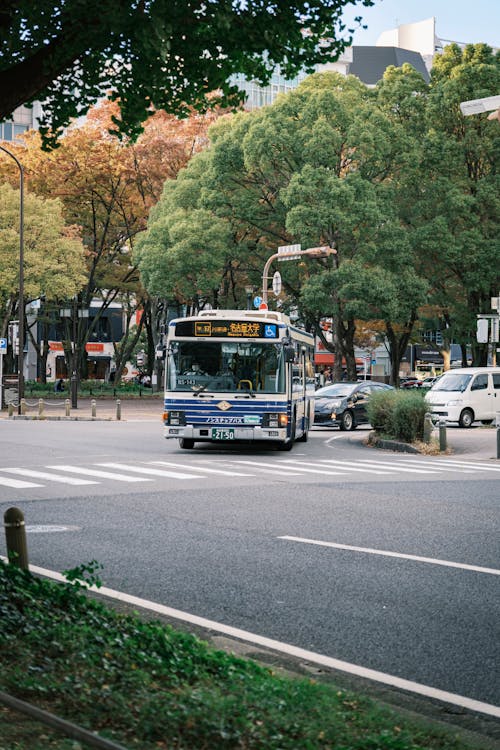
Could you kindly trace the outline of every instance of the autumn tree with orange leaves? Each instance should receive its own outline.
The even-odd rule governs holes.
[[[165,180],[173,179],[195,153],[207,146],[207,127],[217,118],[217,114],[196,115],[180,120],[163,112],[154,113],[146,122],[144,132],[136,142],[122,142],[108,134],[112,117],[118,114],[117,105],[106,102],[92,109],[83,123],[75,123],[61,141],[59,148],[49,153],[42,150],[39,134],[32,130],[24,139],[24,146],[16,149],[26,171],[28,190],[44,197],[59,198],[63,205],[64,216],[67,224],[80,226],[87,253],[84,284],[78,292],[78,309],[88,309],[93,299],[99,299],[102,305],[95,318],[90,318],[90,328],[81,320],[77,336],[77,346],[81,356],[79,371],[85,373],[85,344],[94,331],[103,312],[114,302],[119,302],[127,314],[126,337],[119,346],[115,345],[117,381],[145,325],[150,351],[149,362],[153,363],[155,302],[144,289],[132,257],[135,238],[146,226],[150,209],[159,199]],[[0,177],[10,177],[15,184],[15,172],[3,160],[0,164]],[[137,327],[131,325],[138,310],[143,310]]]

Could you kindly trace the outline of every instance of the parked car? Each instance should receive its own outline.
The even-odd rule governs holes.
[[[422,381],[415,377],[405,377],[400,379],[400,388],[418,388],[422,386]]]
[[[392,386],[374,381],[342,382],[327,385],[317,390],[314,395],[315,402],[314,425],[337,426],[342,430],[349,431],[355,429],[358,424],[367,422],[367,415],[366,408],[369,398],[372,393],[384,390],[393,390]]]
[[[438,380],[441,376],[441,375],[437,376],[433,376],[435,377],[430,376],[423,379],[421,386],[423,388],[431,388]]]
[[[488,424],[494,420],[499,407],[500,381],[500,367],[490,367],[458,368],[445,372],[426,394],[426,400],[429,405],[433,421],[437,422],[443,419],[447,422],[456,422],[460,427],[469,428],[476,420]]]

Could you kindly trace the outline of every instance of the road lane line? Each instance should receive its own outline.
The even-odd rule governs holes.
[[[31,488],[42,487],[43,485],[38,484],[9,478],[0,476],[0,485],[18,489]]]
[[[215,469],[213,468],[193,466],[190,464],[188,468],[193,471],[198,471],[206,473],[212,473],[220,475],[250,477],[254,476],[254,474],[250,474],[233,471],[227,471],[220,469]],[[185,465],[171,462],[163,461],[152,461],[148,464],[177,467],[180,468],[186,468]]]
[[[107,462],[109,463],[101,463],[96,465],[125,471],[153,476],[181,479],[199,479],[200,475],[169,471],[159,469],[142,467],[119,463]]]
[[[98,482],[82,479],[78,479],[74,477],[63,477],[53,474],[36,470],[13,468],[2,468],[3,471],[33,478],[45,479],[50,481],[74,485],[93,485],[98,484]]]
[[[139,477],[131,476],[94,469],[90,469],[69,465],[52,465],[47,467],[47,468],[79,474],[87,476],[91,476],[127,482],[138,482],[153,481],[143,477]]]
[[[99,588],[91,587],[92,592],[174,619],[213,631],[296,658],[300,660],[343,672],[442,702],[462,707],[468,710],[500,718],[500,706],[494,705],[385,673],[304,649],[241,629],[210,620],[157,603],[104,587]],[[67,584],[66,578],[59,573],[36,566],[30,565],[30,572]],[[7,562],[6,557],[0,556],[3,561]]]
[[[349,467],[351,471],[382,475],[389,475],[394,472],[386,470],[378,470],[366,467],[366,468],[361,467],[355,462],[344,461],[340,461],[329,459],[320,459],[320,463],[336,465]]]
[[[363,553],[383,556],[403,559],[413,561],[455,568],[494,575],[500,575],[500,570],[467,564],[444,560],[394,552],[385,550],[374,549],[323,541],[286,535],[277,537],[279,539],[307,544]]]

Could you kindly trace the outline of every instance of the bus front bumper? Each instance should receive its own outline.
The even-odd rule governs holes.
[[[227,428],[221,428],[210,426],[205,426],[195,427],[191,425],[177,426],[165,425],[164,430],[164,437],[167,439],[177,439],[181,438],[192,439],[196,441],[221,442],[250,441],[275,441],[284,442],[287,438],[287,433],[286,428],[278,428],[255,426],[248,427],[230,426]]]

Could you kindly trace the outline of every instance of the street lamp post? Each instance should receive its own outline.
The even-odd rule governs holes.
[[[249,310],[251,309],[251,300],[253,292],[253,287],[251,286],[245,286],[246,299],[246,303],[247,305],[246,309]]]
[[[24,171],[22,165],[15,155],[4,147],[0,145],[0,149],[13,159],[16,163],[19,169],[20,175],[20,214],[19,233],[20,237],[19,256],[19,324],[18,331],[19,343],[18,366],[18,414],[21,415],[21,400],[24,396],[24,291]]]
[[[269,269],[273,261],[277,259],[282,260],[293,260],[303,256],[316,257],[321,258],[337,253],[336,249],[326,246],[322,246],[300,250],[294,250],[290,252],[279,252],[272,255],[268,258],[264,267],[262,279],[262,301],[267,307],[268,297],[268,289]]]

